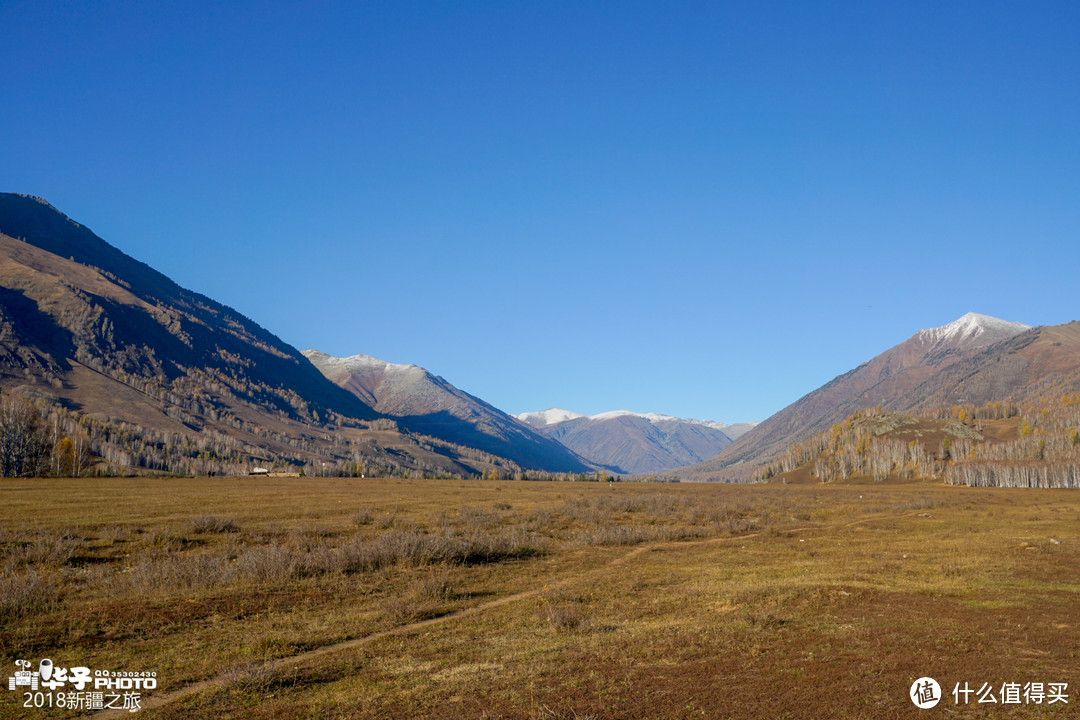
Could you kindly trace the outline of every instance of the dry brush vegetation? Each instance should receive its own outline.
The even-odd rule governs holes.
[[[145,713],[148,717],[702,717],[755,717],[754,707],[792,708],[808,682],[824,672],[871,697],[887,698],[913,661],[907,648],[924,614],[933,631],[951,638],[934,650],[950,664],[984,651],[978,644],[987,622],[1010,622],[1019,605],[1039,601],[1025,622],[1046,625],[1039,632],[1074,638],[1071,620],[1077,555],[1062,528],[1080,517],[1072,498],[978,494],[988,491],[922,486],[882,489],[619,484],[322,479],[214,480],[5,480],[0,584],[3,662],[41,657],[99,668],[159,671],[161,696],[209,678],[213,685]],[[1075,654],[1061,656],[1060,641],[1040,644],[1052,653],[1023,669],[1076,667]],[[1017,646],[980,659],[1000,675],[999,658],[1023,659]],[[1003,512],[1023,541],[1001,535]],[[0,706],[0,717],[19,714],[12,703]],[[847,716],[892,717],[872,709]],[[870,662],[879,678],[860,675]]]

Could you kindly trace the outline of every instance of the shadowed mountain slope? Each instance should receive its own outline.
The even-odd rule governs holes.
[[[523,467],[554,472],[581,472],[589,469],[585,462],[560,444],[534,431],[526,425],[487,403],[457,388],[445,380],[416,365],[390,363],[365,355],[340,358],[315,350],[306,350],[302,353],[331,381],[353,394],[383,414],[393,418],[410,429],[510,459]]]
[[[363,420],[379,416],[370,408],[327,382],[299,352],[243,315],[202,295],[181,288],[164,275],[116,249],[42,200],[13,194],[0,194],[0,230],[5,236],[0,255],[6,318],[11,324],[12,342],[3,343],[10,354],[20,348],[23,355],[37,355],[41,367],[49,364],[36,350],[46,351],[58,368],[70,357],[98,370],[142,376],[169,383],[194,372],[223,384],[237,397],[295,416],[309,417],[311,410],[332,411]]]
[[[227,465],[231,472],[247,461],[273,462],[333,469],[474,473],[501,462],[459,447],[406,436],[359,398],[328,381],[303,355],[268,331],[232,309],[177,285],[163,274],[131,258],[38,198],[0,193],[0,388],[33,399],[60,403],[66,410],[99,422],[94,442],[125,438],[124,452],[116,451],[115,465],[204,473]]]

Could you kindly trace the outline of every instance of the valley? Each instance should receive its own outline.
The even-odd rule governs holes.
[[[35,462],[6,463],[5,472],[16,475],[57,474],[66,466],[72,475],[238,475],[257,467],[302,475],[602,480],[606,477],[723,482],[762,481],[801,468],[799,479],[934,479],[984,485],[1072,486],[1080,478],[1075,398],[1080,390],[1080,322],[1035,327],[971,312],[941,327],[923,330],[811,392],[762,421],[731,424],[620,410],[589,415],[556,408],[513,416],[418,365],[391,363],[363,354],[339,358],[311,348],[302,353],[231,308],[180,287],[163,274],[121,252],[40,198],[3,192],[0,203],[0,415],[29,417],[25,433],[36,438]],[[936,429],[926,437],[895,439],[881,423],[866,425],[867,414],[893,417],[899,425],[955,418],[952,430]],[[1015,419],[1016,437],[983,437],[976,426],[992,413],[995,420]],[[0,450],[15,442],[23,431],[6,420],[0,424]]]
[[[650,2],[58,2],[0,1],[5,185],[0,186],[0,662],[7,670],[0,720],[1067,720],[1080,713],[1080,210],[1080,2]]]
[[[1076,593],[1080,592],[1080,498],[1061,489],[1080,487],[1080,322],[1035,328],[974,313],[916,334],[759,422],[728,424],[621,410],[588,415],[554,408],[512,416],[418,365],[298,350],[225,305],[191,292],[122,253],[38,198],[0,194],[0,451],[5,477],[0,482],[0,653],[10,661],[49,658],[61,666],[158,673],[139,698],[140,714],[153,718],[582,718],[818,717],[895,718],[913,710],[907,692],[918,677],[938,678],[946,707],[963,717],[986,715],[959,687],[1008,689],[1078,687]],[[1010,702],[1009,717],[1056,717],[1067,703]],[[36,708],[0,704],[0,717],[31,717]],[[53,707],[50,717],[78,717],[79,709]],[[94,717],[128,717],[128,710],[105,710]]]

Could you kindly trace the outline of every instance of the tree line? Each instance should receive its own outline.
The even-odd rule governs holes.
[[[92,458],[89,447],[89,440],[85,433],[74,431],[57,416],[53,416],[53,422],[49,423],[31,401],[0,395],[0,477],[62,476],[79,477],[90,468]]]
[[[1042,399],[1022,406],[1011,401],[941,408],[917,417],[885,413],[879,407],[861,410],[814,437],[789,447],[774,460],[756,470],[753,478],[759,482],[810,464],[813,477],[823,483],[866,476],[876,481],[925,477],[939,479],[947,483],[984,487],[1080,487],[1080,393],[1071,393]],[[942,439],[931,443],[918,428],[919,418],[943,421],[934,436]],[[920,438],[904,441],[895,436],[906,432]],[[995,423],[992,435],[1003,439],[990,439],[982,433],[991,429],[989,423]]]

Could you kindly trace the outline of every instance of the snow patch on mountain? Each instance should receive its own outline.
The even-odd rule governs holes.
[[[752,427],[758,424],[757,422],[731,424],[720,422],[696,419],[685,419],[684,422],[700,425],[723,431],[727,430],[735,425],[746,425]]]
[[[651,423],[674,422],[698,425],[721,431],[734,426],[726,423],[713,421],[693,419],[684,419],[673,416],[655,413],[641,413],[625,410],[618,410],[605,412],[592,415],[586,415],[567,410],[552,408],[547,410],[522,413],[515,416],[519,420],[531,425],[540,427],[553,425],[581,418],[600,422],[621,417],[637,417],[647,420]],[[740,429],[744,426],[753,427],[756,423],[739,423]]]
[[[644,418],[651,422],[672,421],[678,421],[681,419],[671,416],[663,415],[655,413],[640,413],[624,410],[616,410],[589,416],[591,420],[601,421],[615,418],[628,416]]]
[[[368,355],[360,354],[347,357],[335,357],[314,349],[302,350],[303,355],[314,362],[318,359],[317,365],[324,367],[331,371],[348,371],[369,370],[394,373],[402,373],[416,371],[424,372],[422,368],[413,364],[398,364],[390,363]]]
[[[695,419],[688,419],[656,413],[640,413],[624,410],[618,410],[587,416],[592,420],[601,421],[626,416],[643,418],[652,423],[671,422],[685,423],[703,426],[722,431],[731,426],[727,423]]]
[[[586,416],[581,414],[566,410],[557,408],[550,408],[546,410],[522,413],[514,416],[519,420],[527,424],[535,426],[545,426],[559,423]]]
[[[937,328],[920,330],[915,336],[932,344],[947,343],[963,344],[975,347],[989,345],[1014,336],[1028,330],[1031,326],[1018,322],[1011,322],[973,312],[969,312],[957,320]]]

